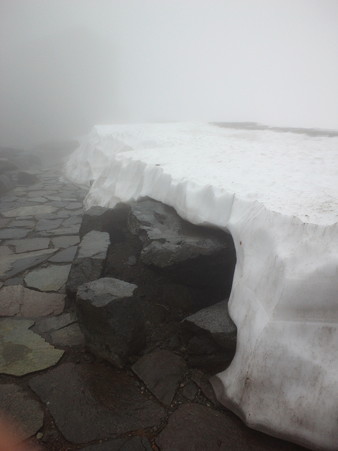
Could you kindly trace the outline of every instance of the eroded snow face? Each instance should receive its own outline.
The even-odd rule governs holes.
[[[337,420],[338,370],[338,181],[338,137],[312,137],[299,134],[257,130],[223,129],[215,126],[199,124],[148,124],[135,126],[127,125],[95,127],[90,137],[72,156],[67,164],[66,173],[74,182],[85,183],[94,180],[86,200],[87,205],[114,206],[116,202],[148,196],[174,207],[183,218],[198,224],[212,224],[230,231],[236,245],[237,263],[230,302],[230,313],[238,329],[238,341],[236,355],[230,367],[213,381],[220,401],[236,411],[252,427],[319,449],[337,450],[338,436]]]

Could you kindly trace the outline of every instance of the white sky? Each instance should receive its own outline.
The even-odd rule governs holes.
[[[253,121],[276,125],[300,126],[338,129],[338,0],[0,0],[0,145],[30,145],[35,142],[52,139],[59,139],[85,133],[95,124],[119,121],[197,120],[206,121]]]

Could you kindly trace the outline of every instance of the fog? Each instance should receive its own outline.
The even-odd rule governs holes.
[[[338,129],[338,1],[334,0],[0,0],[0,97],[0,145],[29,147],[44,141],[67,139],[87,133],[96,123],[190,120],[207,121],[251,121],[275,125]]]

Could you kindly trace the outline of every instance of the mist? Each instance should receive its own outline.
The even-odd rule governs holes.
[[[270,125],[338,129],[338,1],[331,0],[1,0],[0,5],[0,144],[27,148],[46,141],[69,139],[87,133],[93,125],[100,123],[164,121],[252,121]]]

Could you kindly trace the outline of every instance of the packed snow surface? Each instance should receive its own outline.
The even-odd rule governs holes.
[[[185,123],[156,124],[97,126],[93,129],[90,140],[84,143],[78,151],[81,164],[72,166],[70,161],[68,173],[75,180],[81,183],[87,183],[92,178],[96,183],[88,200],[88,204],[100,202],[109,205],[109,193],[105,196],[101,189],[109,177],[110,167],[116,161],[139,160],[150,166],[155,166],[176,181],[188,181],[236,196],[245,200],[261,202],[270,210],[297,217],[303,221],[322,224],[334,224],[338,218],[338,137],[309,136],[301,134],[263,130],[247,130],[223,128],[206,124]]]
[[[223,128],[214,125],[191,123],[96,126],[70,158],[66,166],[66,175],[75,182],[90,186],[85,206],[99,205],[112,207],[118,202],[148,196],[174,207],[182,217],[196,224],[211,224],[231,232],[236,247],[237,263],[229,305],[229,310],[238,330],[236,355],[229,368],[212,379],[219,400],[238,414],[252,427],[296,442],[314,449],[338,450],[338,227],[338,137],[260,129]]]

